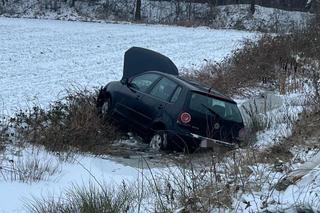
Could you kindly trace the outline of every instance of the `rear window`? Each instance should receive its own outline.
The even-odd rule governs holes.
[[[240,123],[242,122],[242,118],[239,110],[236,104],[225,101],[201,94],[193,92],[191,96],[189,104],[189,108],[194,111],[196,111],[203,114],[216,114],[222,118],[226,120],[232,121]]]

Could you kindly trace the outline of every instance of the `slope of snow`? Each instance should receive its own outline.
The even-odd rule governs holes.
[[[24,212],[23,205],[34,197],[38,198],[45,197],[59,197],[69,188],[76,185],[80,186],[84,185],[86,186],[90,183],[97,185],[107,183],[109,186],[114,185],[118,185],[125,181],[128,183],[136,181],[142,171],[146,176],[151,172],[156,172],[158,169],[144,170],[119,164],[111,160],[87,155],[77,155],[73,156],[66,162],[59,161],[59,156],[47,153],[44,149],[34,147],[36,148],[27,148],[20,150],[20,154],[5,153],[5,159],[1,165],[3,167],[11,161],[15,164],[20,161],[28,162],[28,160],[37,159],[44,162],[49,162],[50,165],[59,167],[57,172],[46,179],[38,182],[24,183],[13,178],[14,174],[8,174],[5,181],[4,176],[5,172],[0,172],[0,212]],[[18,151],[16,147],[14,152]],[[2,157],[0,153],[0,160]]]
[[[312,169],[304,167],[307,171],[303,177],[292,184],[282,191],[278,191],[274,186],[285,177],[286,177],[284,173],[275,171],[275,168],[271,165],[260,164],[253,167],[253,173],[248,181],[256,185],[260,183],[257,187],[261,187],[259,192],[254,190],[244,193],[239,193],[235,200],[234,205],[236,211],[241,212],[290,212],[294,213],[303,212],[320,212],[320,198],[319,200],[320,188],[319,182],[320,180],[320,171],[319,164]],[[316,156],[319,151],[315,152],[311,151]],[[297,165],[293,165],[294,170]],[[284,165],[289,167],[289,164]],[[315,160],[312,157],[311,160]]]
[[[241,45],[241,41],[246,38],[253,38],[255,34],[245,32],[228,30],[212,30],[205,28],[187,28],[156,25],[156,26],[143,25],[86,23],[59,21],[43,20],[14,19],[0,18],[0,111],[11,112],[21,107],[27,107],[26,102],[33,103],[38,103],[46,105],[51,101],[61,97],[61,91],[73,85],[79,85],[91,87],[104,85],[111,80],[119,80],[122,74],[123,56],[126,50],[133,46],[138,46],[152,49],[168,56],[177,64],[178,68],[200,66],[205,63],[205,59],[219,61]]]

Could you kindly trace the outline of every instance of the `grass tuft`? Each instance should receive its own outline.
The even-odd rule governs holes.
[[[87,187],[74,186],[66,192],[65,197],[56,198],[48,199],[35,199],[27,204],[26,203],[26,208],[29,212],[38,213],[45,213],[68,212],[79,212],[83,213],[96,212],[108,212],[112,213],[123,212],[132,212],[134,209],[134,199],[135,201],[134,193],[130,187],[124,183],[116,189],[111,187],[101,186],[97,187],[96,185],[92,183]]]

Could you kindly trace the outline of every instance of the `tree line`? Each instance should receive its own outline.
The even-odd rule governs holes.
[[[96,13],[104,15],[100,18],[106,18],[110,15],[113,15],[121,20],[130,20],[134,19],[138,21],[142,19],[143,9],[148,4],[155,2],[166,2],[174,6],[178,14],[182,4],[187,5],[191,8],[191,4],[196,3],[204,3],[210,6],[208,8],[214,8],[221,5],[242,4],[249,4],[251,13],[255,14],[255,6],[258,5],[266,7],[270,7],[288,10],[295,10],[316,12],[320,10],[320,0],[142,0],[72,0],[0,0],[0,14],[7,9],[7,11],[9,7],[13,14],[15,13],[19,5],[24,5],[26,9],[24,10],[37,7],[40,11],[49,10],[56,11],[60,9],[62,5],[66,5],[71,8],[77,8],[77,5],[84,3],[93,6],[98,6],[100,12]]]

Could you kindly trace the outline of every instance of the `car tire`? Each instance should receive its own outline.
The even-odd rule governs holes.
[[[159,131],[155,131],[151,138],[150,143],[149,145],[151,150],[158,151],[163,151],[168,149],[168,135],[165,131],[161,130],[157,130]]]

